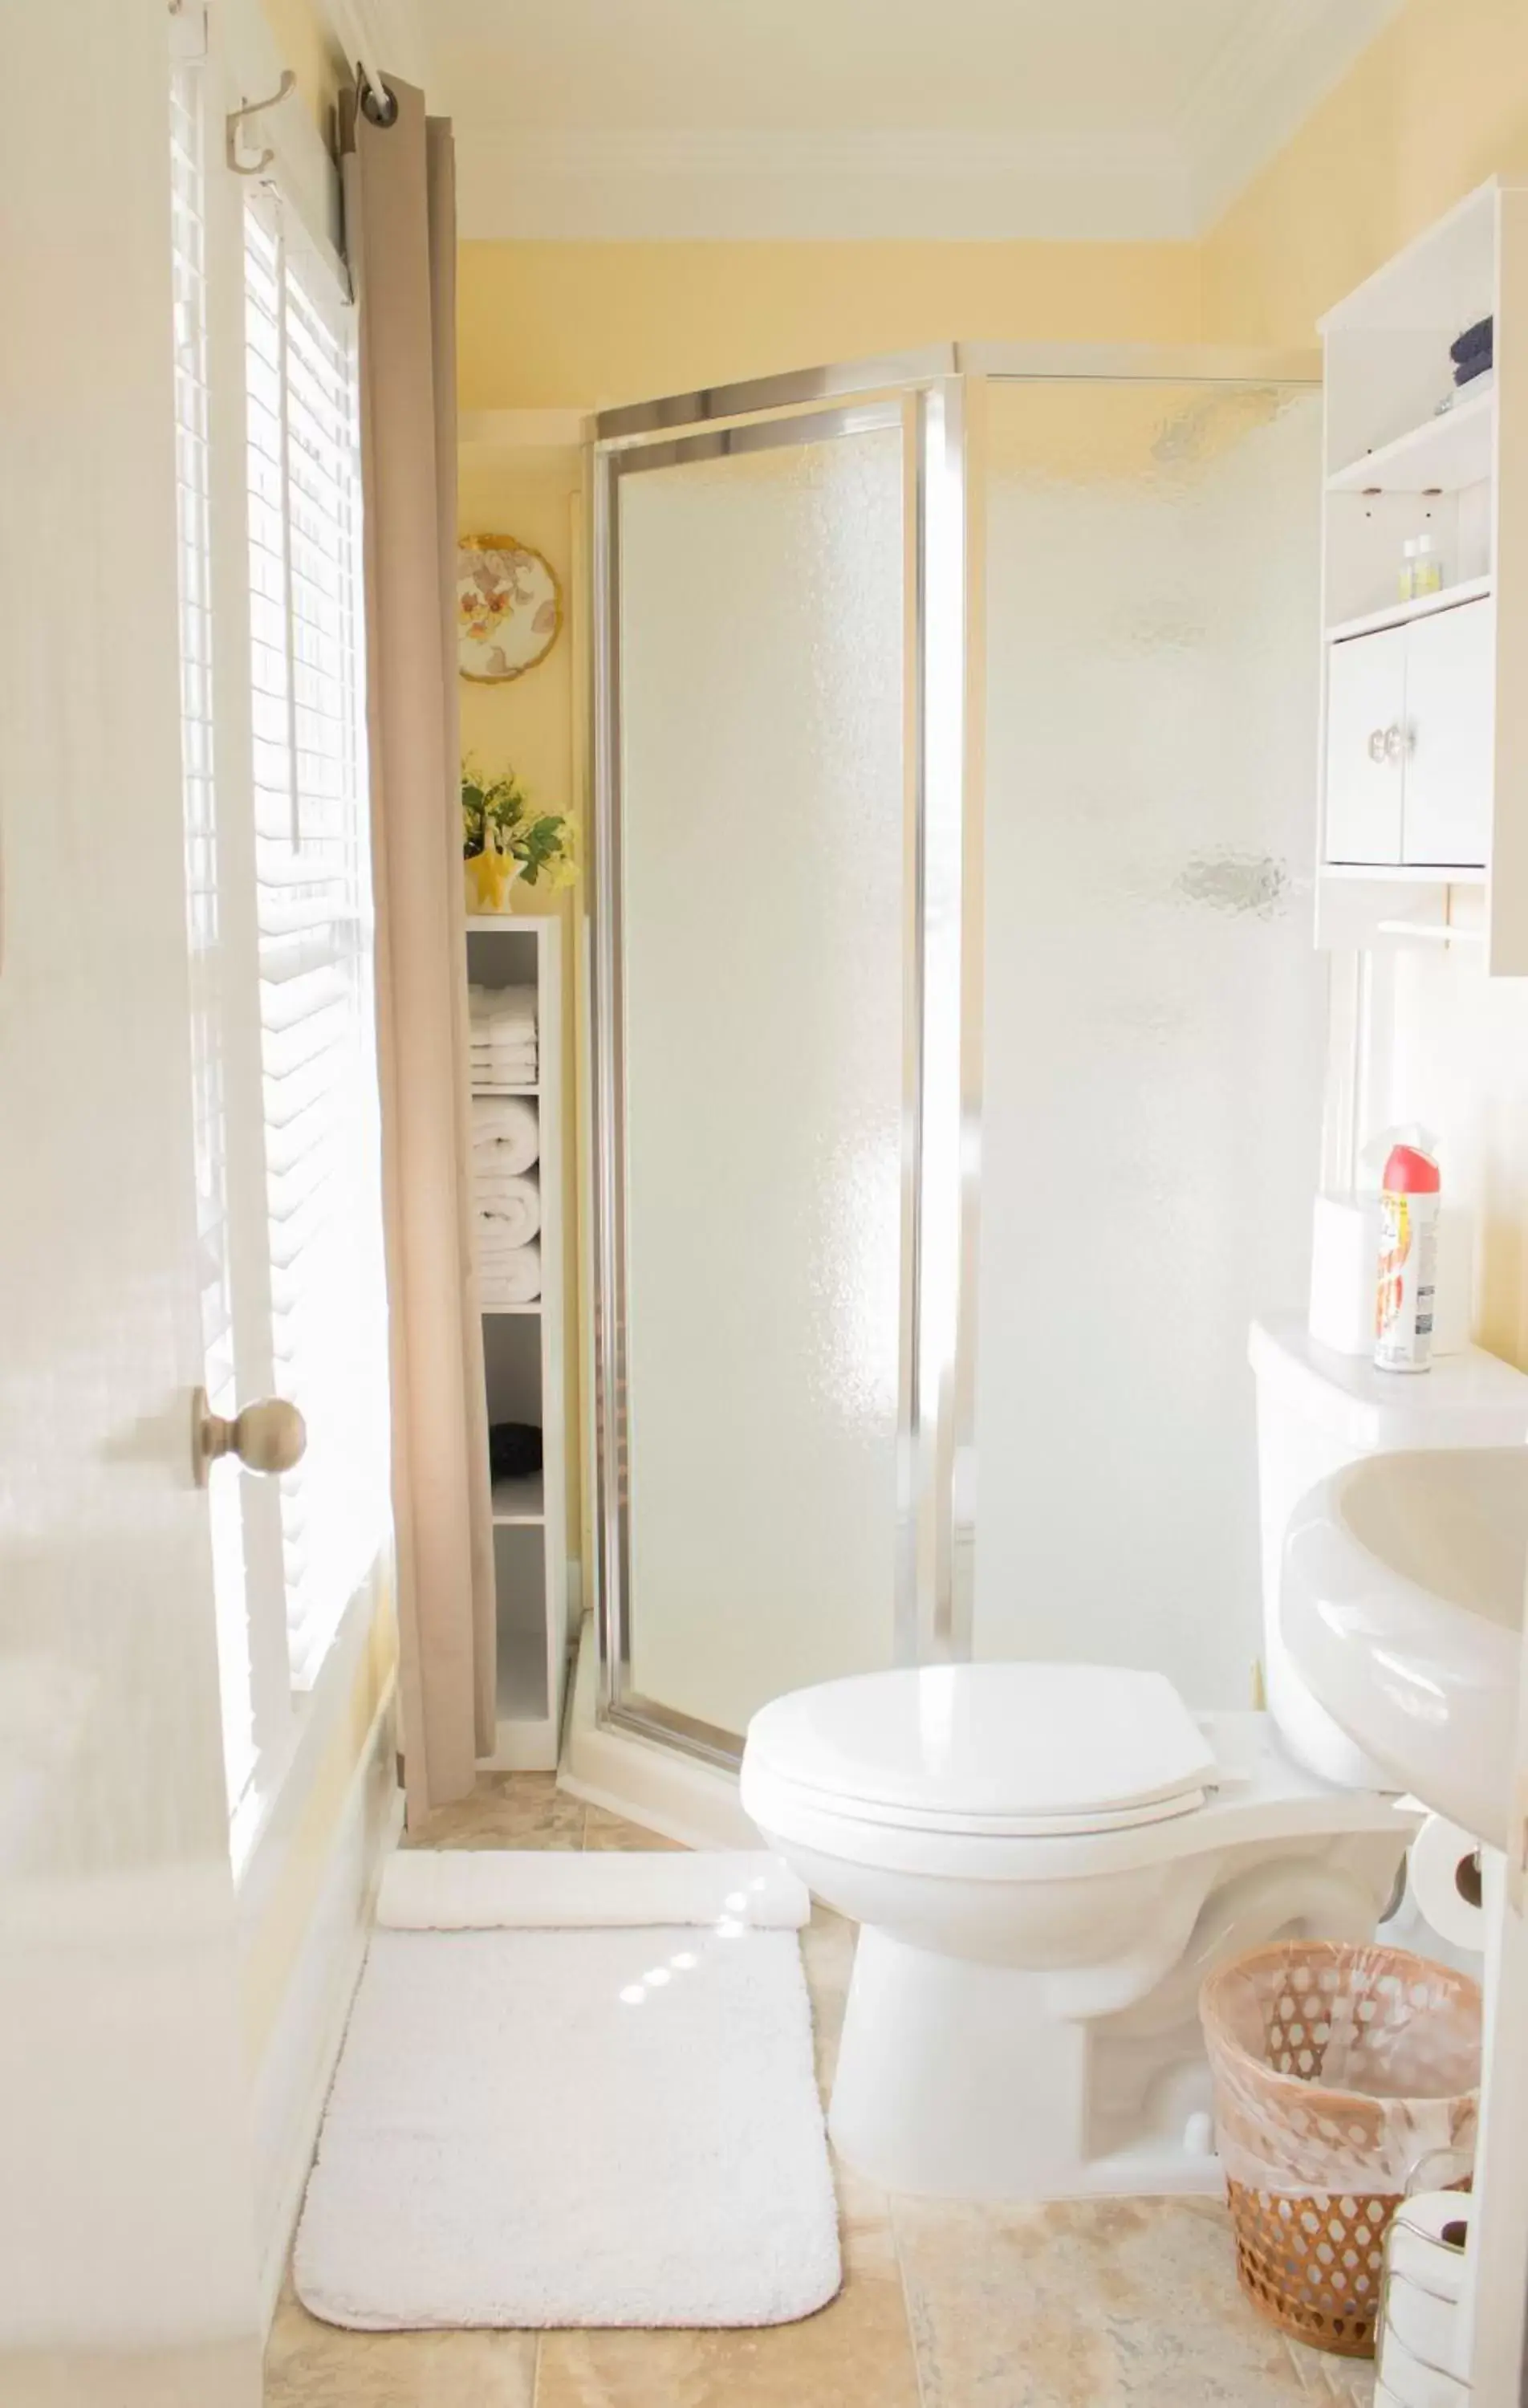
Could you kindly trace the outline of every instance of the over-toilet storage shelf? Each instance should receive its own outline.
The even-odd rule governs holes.
[[[491,1505],[495,1574],[498,1673],[495,1746],[482,1763],[489,1770],[554,1770],[557,1765],[567,1663],[567,1559],[562,1145],[563,1098],[561,924],[550,915],[469,916],[465,940],[465,974],[472,984],[534,986],[536,996],[537,1078],[532,1085],[478,1087],[477,1094],[523,1096],[533,1104],[538,1119],[541,1288],[537,1300],[483,1308],[482,1322],[488,1420],[537,1424],[542,1431],[543,1469],[493,1482]]]
[[[1317,931],[1321,944],[1339,948],[1430,941],[1478,947],[1491,974],[1528,974],[1528,686],[1518,666],[1528,654],[1528,188],[1493,180],[1470,195],[1331,311],[1322,323],[1325,366],[1322,697]],[[1486,317],[1493,320],[1494,366],[1475,382],[1453,388],[1449,344]],[[1441,590],[1402,597],[1404,546],[1425,538],[1441,567]]]

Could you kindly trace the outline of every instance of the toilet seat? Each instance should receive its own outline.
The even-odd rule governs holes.
[[[756,1784],[791,1797],[801,1809],[891,1830],[1010,1839],[1062,1837],[1129,1829],[1193,1813],[1202,1807],[1220,1772],[1213,1746],[1169,1682],[1158,1673],[1089,1664],[983,1663],[900,1669],[839,1680],[774,1700],[750,1722],[746,1758]]]
[[[1211,1713],[1194,1723],[1214,1771],[1214,1781],[1155,1810],[1116,1810],[1107,1823],[1095,1812],[1085,1829],[1064,1830],[1056,1819],[1032,1818],[1029,1830],[993,1816],[997,1828],[964,1829],[950,1814],[903,1808],[904,1821],[886,1820],[883,1807],[808,1782],[800,1756],[794,1772],[777,1770],[768,1758],[784,1698],[754,1716],[741,1767],[740,1803],[772,1847],[810,1851],[821,1860],[938,1880],[1041,1884],[1125,1871],[1250,1843],[1319,1848],[1339,1835],[1375,1835],[1406,1824],[1405,1811],[1394,1793],[1343,1788],[1312,1774],[1287,1755],[1265,1712]]]

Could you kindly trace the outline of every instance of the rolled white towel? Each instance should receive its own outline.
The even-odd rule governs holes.
[[[387,1860],[376,1916],[382,1928],[406,1930],[617,1928],[695,1926],[735,1936],[744,1928],[798,1929],[809,1920],[811,1902],[806,1886],[779,1857],[762,1851],[628,1853],[619,1858],[611,1852],[463,1851],[397,1851]]]
[[[508,1250],[482,1268],[478,1278],[479,1300],[486,1307],[534,1301],[541,1293],[541,1261],[538,1242],[533,1240],[523,1246]]]
[[[478,1194],[476,1199],[475,1226],[479,1261],[487,1261],[495,1252],[521,1247],[536,1238],[539,1227],[539,1193],[535,1179],[521,1178],[501,1184],[490,1199]]]
[[[536,989],[533,986],[485,987],[468,984],[469,1017],[475,1039],[488,1033],[517,1033],[534,1041],[536,1028]]]
[[[536,1104],[524,1097],[473,1097],[472,1106],[473,1169],[489,1168],[501,1174],[521,1174],[536,1164],[539,1152],[539,1123]]]
[[[511,1139],[473,1146],[470,1162],[475,1186],[478,1176],[493,1179],[522,1175],[526,1168],[535,1166],[536,1150],[534,1145],[523,1145]]]
[[[498,1245],[521,1244],[536,1232],[529,1224],[538,1218],[538,1210],[533,1190],[531,1197],[507,1199],[502,1205],[476,1200],[473,1214],[475,1236],[479,1251]]]

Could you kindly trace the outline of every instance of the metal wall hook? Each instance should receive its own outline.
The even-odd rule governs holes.
[[[275,107],[296,88],[296,75],[292,69],[283,70],[278,90],[266,98],[247,104],[228,114],[225,126],[225,156],[227,165],[233,173],[246,177],[261,175],[275,164],[276,153],[272,148],[263,148],[253,159],[240,157],[241,129],[248,121]]]

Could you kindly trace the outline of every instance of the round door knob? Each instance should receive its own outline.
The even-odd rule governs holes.
[[[279,1474],[293,1469],[301,1459],[306,1449],[307,1432],[302,1413],[290,1402],[278,1398],[262,1399],[245,1408],[232,1421],[210,1412],[205,1390],[198,1389],[193,1398],[193,1457],[199,1484],[204,1484],[212,1463],[226,1455],[235,1455],[245,1468],[263,1474]]]

